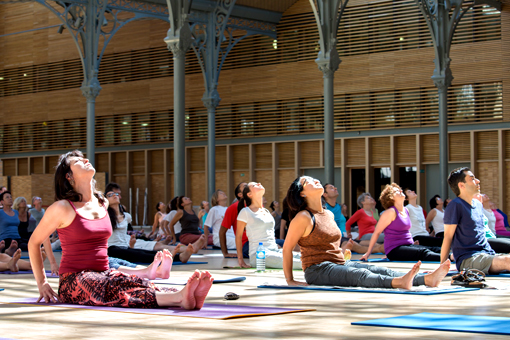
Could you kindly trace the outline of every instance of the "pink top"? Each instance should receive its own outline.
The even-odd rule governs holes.
[[[493,211],[496,218],[496,222],[495,226],[496,234],[498,231],[502,231],[506,232],[507,231],[505,227],[504,218],[498,211],[493,209],[492,211]]]
[[[61,242],[62,252],[62,257],[60,265],[59,274],[79,272],[88,270],[100,272],[108,270],[109,264],[107,250],[108,246],[107,242],[112,233],[112,226],[107,212],[104,217],[99,219],[88,219],[81,216],[77,211],[73,203],[69,201],[76,213],[75,218],[69,226],[58,230],[59,238]]]
[[[359,234],[358,239],[361,239],[362,235],[373,233],[375,229],[377,222],[373,216],[368,216],[362,208],[357,211],[352,215],[346,223],[346,230],[349,231],[351,230],[351,225],[356,221],[358,225]]]

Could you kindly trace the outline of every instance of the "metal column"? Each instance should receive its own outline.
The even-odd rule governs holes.
[[[320,39],[320,51],[316,60],[319,68],[323,73],[324,83],[324,162],[325,180],[329,183],[335,183],[334,172],[335,163],[334,150],[334,74],[341,62],[337,49],[337,33],[342,14],[349,0],[336,0],[332,1],[324,0],[309,0],[312,7],[319,31]]]

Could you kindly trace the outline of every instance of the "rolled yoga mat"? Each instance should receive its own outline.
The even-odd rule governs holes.
[[[369,326],[388,327],[401,328],[446,331],[478,333],[489,334],[510,335],[510,318],[506,317],[480,316],[449,314],[425,313],[421,313],[403,316],[355,322],[350,323],[353,325]]]
[[[226,319],[280,314],[302,312],[313,311],[316,309],[296,309],[282,308],[247,306],[238,305],[233,303],[219,304],[204,304],[203,308],[199,310],[187,310],[180,308],[162,308],[152,309],[134,308],[112,307],[87,306],[81,305],[53,303],[54,304],[40,303],[36,303],[37,298],[18,298],[16,299],[1,299],[0,303],[47,306],[54,307],[60,307],[78,309],[83,309],[103,311],[158,315],[177,316],[217,319]]]
[[[444,286],[435,288],[431,288],[423,286],[419,286],[415,287],[411,290],[407,290],[394,288],[375,288],[353,287],[325,286],[299,286],[277,285],[261,285],[256,288],[284,289],[301,290],[317,290],[324,291],[347,292],[370,293],[408,294],[417,295],[435,295],[479,290],[478,288],[468,288],[456,286]]]
[[[152,283],[159,284],[180,285],[186,285],[188,279],[170,278],[168,279],[159,279],[151,280]],[[223,279],[214,279],[213,284],[230,283],[241,282],[246,280],[246,277],[233,277],[235,278]]]

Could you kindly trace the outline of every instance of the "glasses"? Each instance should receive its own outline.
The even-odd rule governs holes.
[[[118,193],[108,193],[106,196],[109,198],[115,196],[120,196],[120,194]]]

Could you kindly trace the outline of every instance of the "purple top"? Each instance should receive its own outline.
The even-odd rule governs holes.
[[[411,223],[408,211],[405,208],[405,217],[402,216],[396,208],[394,206],[390,207],[395,210],[396,214],[396,218],[390,223],[384,231],[384,245],[385,253],[388,254],[392,250],[397,247],[404,245],[412,245],[414,242],[411,233],[410,234]]]

